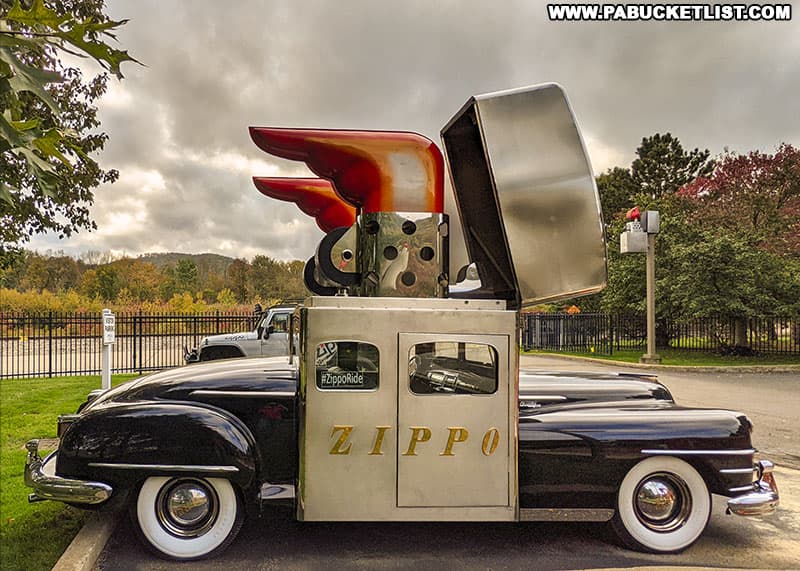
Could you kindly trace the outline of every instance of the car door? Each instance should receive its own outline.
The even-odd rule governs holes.
[[[290,312],[272,312],[261,334],[261,354],[264,356],[283,356],[288,355],[289,351],[288,335]]]

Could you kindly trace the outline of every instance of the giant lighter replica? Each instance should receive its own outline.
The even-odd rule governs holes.
[[[288,504],[301,520],[609,521],[623,542],[633,548],[662,553],[684,550],[698,538],[709,520],[711,492],[727,496],[731,513],[762,516],[775,510],[779,500],[770,462],[754,458],[748,418],[732,411],[688,409],[676,406],[668,390],[649,375],[552,374],[518,370],[519,311],[530,304],[599,292],[606,280],[604,233],[592,171],[573,114],[560,86],[550,84],[472,97],[441,131],[445,157],[433,141],[414,133],[252,127],[254,143],[269,154],[306,163],[319,178],[254,178],[257,188],[266,196],[294,202],[327,232],[305,267],[306,285],[313,293],[290,319],[286,357],[230,359],[169,370],[89,397],[77,414],[60,418],[61,448],[43,461],[31,440],[25,480],[35,490],[31,497],[94,505],[128,501],[140,536],[159,555],[184,561],[212,555],[227,547],[240,528],[246,502]],[[444,185],[447,164],[451,186]]]
[[[296,202],[329,231],[306,266],[306,284],[316,295],[302,309],[300,395],[300,460],[298,516],[307,520],[372,519],[421,520],[516,520],[520,515],[517,503],[518,309],[527,304],[598,291],[605,283],[605,253],[599,203],[589,162],[567,101],[560,87],[549,85],[473,97],[442,130],[455,199],[445,214],[444,160],[436,144],[418,133],[251,128],[251,136],[260,148],[274,155],[305,162],[322,180],[254,178],[263,194]],[[481,282],[477,289],[450,288],[454,278],[467,273],[450,253],[450,236],[461,234]],[[330,229],[331,225],[352,221],[352,208],[359,214],[355,223]]]

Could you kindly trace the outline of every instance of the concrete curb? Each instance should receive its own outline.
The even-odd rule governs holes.
[[[638,369],[661,371],[719,373],[790,373],[794,372],[800,374],[800,365],[758,365],[726,366],[695,366],[652,364],[633,363],[606,359],[551,353],[520,353],[521,357],[543,357],[585,362],[595,364]]]
[[[118,521],[119,512],[113,511],[109,512],[100,512],[93,514],[82,528],[56,563],[51,571],[91,571],[95,565]]]

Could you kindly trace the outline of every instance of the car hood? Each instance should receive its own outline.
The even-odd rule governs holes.
[[[295,392],[298,378],[298,365],[296,357],[291,360],[287,357],[252,357],[204,362],[162,371],[121,385],[105,392],[83,409],[87,411],[110,402],[125,402],[149,400],[187,400],[192,391],[203,390],[257,391],[262,392],[272,391],[280,393]]]
[[[618,373],[614,374],[590,372],[558,372],[527,370],[521,370],[519,377],[519,392],[522,408],[539,408],[552,405],[655,401],[673,403],[673,398],[668,389],[656,380],[656,376],[644,374]]]
[[[259,337],[257,331],[252,331],[248,332],[243,332],[223,334],[213,335],[204,337],[201,342],[201,346],[208,344],[215,344],[227,342],[249,340],[257,340]]]

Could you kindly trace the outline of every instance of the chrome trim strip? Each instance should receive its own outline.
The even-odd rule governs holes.
[[[731,450],[680,450],[658,449],[644,449],[640,451],[642,454],[665,455],[750,455],[756,453],[755,449]]]
[[[176,465],[154,464],[113,463],[96,462],[87,464],[91,467],[121,469],[133,469],[166,471],[179,472],[202,472],[229,473],[238,472],[239,468],[232,466],[194,465]]]
[[[296,394],[296,392],[282,391],[237,391],[215,390],[195,390],[190,393],[190,396],[230,397],[235,397],[254,398],[252,397],[265,398],[273,397],[278,398],[293,398]]]
[[[720,469],[719,472],[723,474],[742,474],[753,473],[757,470],[754,466],[749,468],[740,468]]]
[[[729,488],[728,491],[733,493],[745,491],[753,491],[754,489],[754,483],[751,483],[751,484],[744,486]]]
[[[566,509],[550,508],[521,508],[519,511],[519,521],[561,521],[584,522],[606,522],[612,519],[614,513],[614,509],[564,508]]]
[[[567,396],[551,395],[522,395],[523,394],[519,395],[519,401],[529,401],[527,400],[535,401],[558,402],[567,400]]]

